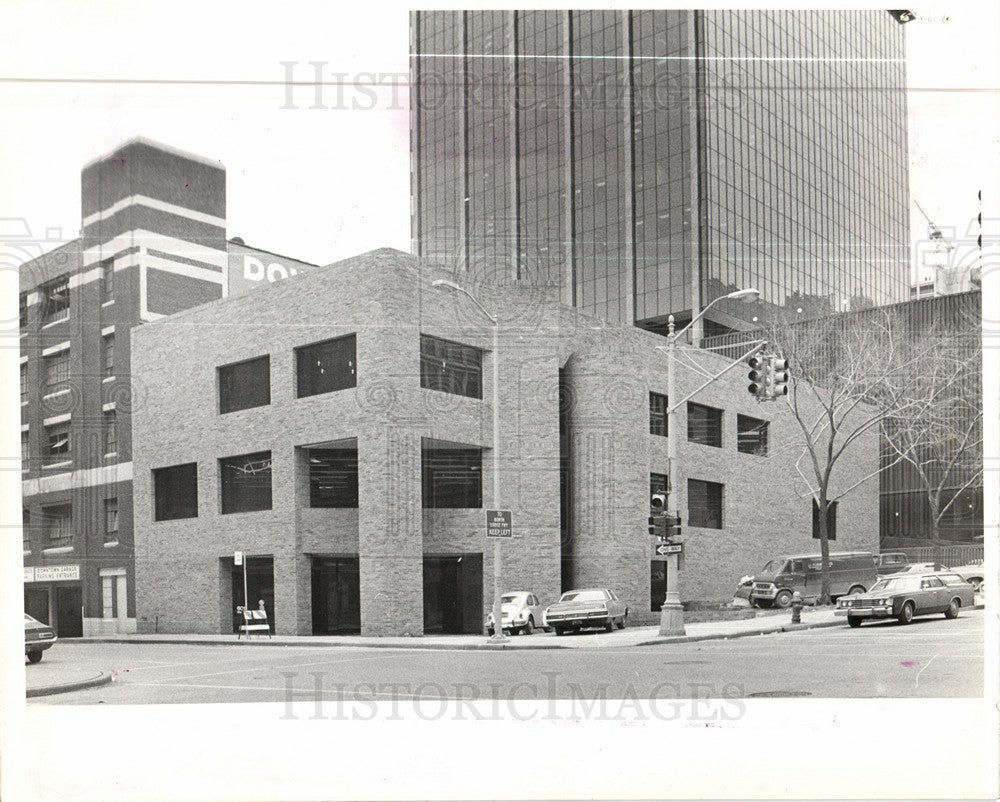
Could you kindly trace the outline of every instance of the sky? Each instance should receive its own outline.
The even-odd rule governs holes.
[[[75,237],[79,227],[79,174],[82,164],[138,134],[221,161],[228,172],[228,236],[240,236],[250,245],[322,264],[385,245],[409,251],[409,136],[407,107],[408,17],[405,7],[344,5],[349,11],[333,11],[317,3],[221,3],[18,3],[6,1],[0,39],[3,65],[0,83],[0,218],[7,238],[26,229],[45,251],[54,239]],[[996,5],[972,2],[953,8],[941,3],[914,8],[919,18],[907,27],[912,192],[936,224],[965,248],[969,224],[979,212],[976,191],[989,187],[988,207],[996,204],[1000,123],[995,33],[998,27]],[[338,75],[365,77],[375,73],[383,84],[376,99],[350,85],[337,97]],[[911,225],[917,262],[925,251],[926,221],[913,205]],[[318,69],[326,84],[319,105],[311,86],[286,87],[286,80],[312,82]]]

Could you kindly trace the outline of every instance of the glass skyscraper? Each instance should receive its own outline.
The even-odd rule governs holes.
[[[753,320],[781,309],[808,316],[906,300],[909,265],[907,146],[903,29],[889,11],[617,11],[417,11],[411,17],[411,177],[413,250],[492,280],[558,284],[565,301],[602,318],[658,329],[672,312],[680,322],[720,295],[751,286],[761,291],[761,301],[717,304],[707,318],[708,333],[752,325]]]

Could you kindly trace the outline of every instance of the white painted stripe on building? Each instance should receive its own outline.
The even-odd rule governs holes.
[[[25,432],[29,431],[29,428],[30,424],[22,424],[21,427],[21,432]]]
[[[19,364],[22,365],[26,364],[28,360],[28,356],[21,356],[19,360]]]
[[[226,248],[218,249],[142,229],[136,229],[118,236],[107,242],[85,249],[82,256],[84,266],[88,267],[101,261],[107,253],[119,253],[131,247],[148,248],[182,256],[216,266],[225,271],[228,265],[228,252]],[[120,269],[116,261],[116,271]]]
[[[152,255],[147,254],[143,257],[145,265],[159,270],[223,285],[223,274],[214,271],[180,262],[176,262]]]
[[[73,289],[90,282],[101,278],[102,271],[99,267],[95,269],[81,272],[70,276],[69,281],[69,288]]]
[[[104,411],[111,411],[116,409],[116,402],[112,401],[107,403],[103,404],[102,409]]]
[[[43,426],[50,426],[69,421],[71,420],[72,412],[50,417],[43,419]]]
[[[115,333],[115,325],[111,325],[101,329],[101,335],[104,336]]]
[[[42,356],[49,356],[70,349],[70,341],[65,341],[42,350]]]
[[[225,228],[227,224],[226,219],[143,195],[139,194],[121,199],[110,207],[91,214],[84,218],[82,222],[84,228],[98,221],[108,219],[113,215],[133,205],[145,206],[152,209],[184,217],[192,220]]]
[[[67,472],[53,476],[26,480],[22,482],[22,493],[25,498],[44,493],[57,492],[77,488],[89,487],[115,483],[132,480],[132,462],[124,462],[113,465],[77,471]]]
[[[41,303],[42,297],[41,293],[37,291],[33,291],[28,293],[27,298],[27,305],[33,305]]]

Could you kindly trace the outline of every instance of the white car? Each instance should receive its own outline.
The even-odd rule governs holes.
[[[543,609],[534,593],[523,591],[517,591],[503,594],[501,598],[501,629],[512,634],[522,633],[530,636],[536,627],[544,625],[543,616]],[[486,630],[489,635],[493,635],[495,630],[493,613],[491,611],[486,619]]]
[[[974,592],[979,593],[983,592],[983,587],[985,576],[984,563],[970,563],[947,569],[947,570],[960,576],[967,582],[973,586]]]

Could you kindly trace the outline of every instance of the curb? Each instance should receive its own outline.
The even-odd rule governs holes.
[[[82,680],[26,689],[26,698],[38,697],[63,693],[102,686],[111,683],[112,679],[112,675],[107,672],[100,672],[97,676]]]
[[[776,627],[765,627],[726,633],[714,633],[702,635],[662,637],[637,643],[636,646],[644,646],[694,642],[710,640],[724,640],[787,632],[793,632],[811,629],[846,625],[845,621],[837,620],[793,625],[787,624]]]

